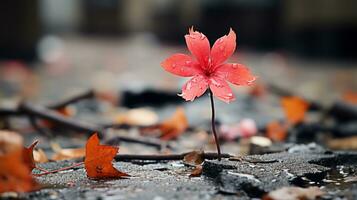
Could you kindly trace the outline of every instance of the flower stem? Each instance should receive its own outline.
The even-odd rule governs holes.
[[[220,162],[221,158],[221,153],[220,146],[216,130],[215,123],[215,109],[213,95],[212,91],[209,88],[209,93],[211,104],[211,111],[212,115],[211,120],[212,130],[214,137],[216,145],[218,155],[218,159]]]

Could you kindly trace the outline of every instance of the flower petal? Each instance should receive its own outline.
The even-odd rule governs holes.
[[[205,76],[201,75],[196,75],[186,83],[182,88],[182,94],[179,94],[179,96],[181,96],[187,101],[193,101],[195,98],[200,96],[204,94],[204,93],[208,87],[208,80]]]
[[[193,76],[198,73],[200,69],[199,69],[197,61],[194,61],[190,56],[183,54],[175,54],[173,55],[162,62],[161,65],[165,70],[171,73],[179,76],[188,77]]]
[[[227,63],[229,64],[224,64],[220,66],[216,69],[215,74],[225,79],[234,84],[239,85],[245,85],[247,86],[252,84],[257,78],[256,76],[252,75],[249,69],[245,66],[241,64],[233,63]]]
[[[226,60],[234,53],[236,46],[236,36],[235,32],[231,29],[230,28],[229,34],[222,37],[217,40],[214,44],[211,51],[212,66],[216,66],[222,63]]]
[[[196,58],[203,68],[208,66],[208,61],[210,54],[210,45],[208,40],[206,36],[203,34],[197,31],[194,31],[193,28],[190,28],[189,30],[189,34],[186,34],[185,37],[186,43],[189,50]]]
[[[233,93],[230,87],[226,81],[220,77],[216,76],[210,78],[210,88],[213,93],[213,95],[217,97],[219,99],[227,103],[231,102],[231,101],[235,100],[234,94]]]

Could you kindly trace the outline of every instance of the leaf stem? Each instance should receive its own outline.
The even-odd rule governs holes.
[[[212,112],[211,120],[212,130],[214,137],[216,145],[218,155],[218,159],[220,162],[221,158],[221,151],[219,142],[216,130],[215,123],[215,109],[213,95],[212,91],[209,89],[208,88],[209,92],[210,99],[211,105],[211,114]]]
[[[41,176],[49,174],[56,173],[62,171],[63,171],[74,168],[80,166],[84,164],[84,162],[78,162],[80,163],[76,163],[70,166],[54,170],[45,172],[44,173],[36,174],[32,174],[35,176]],[[43,170],[44,169],[40,170],[43,171]]]

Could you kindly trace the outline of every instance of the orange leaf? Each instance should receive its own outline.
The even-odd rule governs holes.
[[[309,103],[307,102],[303,99],[299,97],[293,96],[291,97],[284,97],[281,99],[281,103],[285,113],[286,117],[288,121],[289,122],[294,125],[299,123],[303,121],[305,116],[305,114],[309,107]]]
[[[70,117],[75,115],[76,111],[73,107],[67,106],[66,107],[60,108],[54,111],[58,112],[57,113],[62,115],[66,117]],[[46,127],[51,128],[55,127],[56,124],[51,121],[46,120],[42,120],[43,125]]]
[[[12,132],[4,131],[0,131],[0,189],[0,193],[7,192],[25,192],[32,191],[39,188],[38,184],[35,181],[31,175],[31,172],[28,165],[24,160],[24,151],[22,145],[22,140],[21,136],[16,133]],[[29,148],[33,148],[34,144]]]
[[[183,133],[188,127],[188,121],[185,114],[184,110],[182,107],[178,107],[176,111],[172,116],[172,117],[162,122],[159,126],[159,128],[161,132],[161,137],[159,137],[163,140],[170,140],[175,139]]]
[[[357,92],[348,91],[344,93],[343,96],[343,100],[348,103],[355,104],[357,104]]]
[[[130,176],[127,174],[119,171],[113,167],[112,161],[114,157],[117,153],[119,149],[118,147],[109,146],[105,145],[100,145],[98,135],[94,133],[88,140],[86,146],[85,166],[86,171],[89,178],[99,179],[114,178],[120,178],[124,176]]]
[[[279,123],[280,122],[274,121],[268,124],[266,128],[266,136],[272,140],[275,141],[284,141],[286,139],[287,135],[287,128]]]
[[[259,82],[257,82],[257,83],[253,85],[249,91],[249,93],[251,96],[258,97],[262,97],[266,95],[267,94],[267,90],[265,85],[263,83]]]
[[[34,147],[38,144],[38,141],[34,141],[32,145],[29,146],[31,147],[26,148],[25,146],[23,149],[23,153],[22,155],[24,163],[28,166],[29,170],[31,171],[36,167],[33,154]]]

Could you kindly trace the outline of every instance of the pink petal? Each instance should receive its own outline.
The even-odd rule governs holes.
[[[220,66],[216,69],[215,74],[225,79],[234,84],[239,85],[246,85],[246,86],[250,85],[255,81],[257,77],[251,74],[250,70],[245,66],[241,64],[233,63],[227,63],[229,64],[224,64]]]
[[[208,61],[210,53],[210,45],[208,40],[206,36],[203,34],[197,31],[194,31],[193,28],[190,28],[189,30],[189,34],[186,34],[185,37],[186,43],[189,50],[196,58],[203,68],[208,66]]]
[[[215,96],[219,99],[227,103],[231,102],[231,101],[235,100],[235,98],[232,91],[230,87],[226,81],[220,77],[216,76],[210,78],[210,85],[209,83],[210,88],[212,91],[214,96]]]
[[[234,52],[236,47],[236,36],[235,32],[231,29],[230,28],[229,34],[222,37],[217,40],[214,44],[212,48],[211,53],[212,65],[215,66],[216,66],[222,63],[228,59]]]
[[[204,93],[208,87],[208,79],[204,76],[200,75],[196,75],[186,83],[182,88],[182,94],[179,94],[187,101],[193,101],[195,98],[200,96],[204,94]]]
[[[171,73],[179,76],[188,77],[193,76],[198,73],[200,69],[199,69],[197,61],[193,61],[193,60],[190,56],[183,54],[175,54],[173,55],[162,62],[161,65],[165,70]]]

